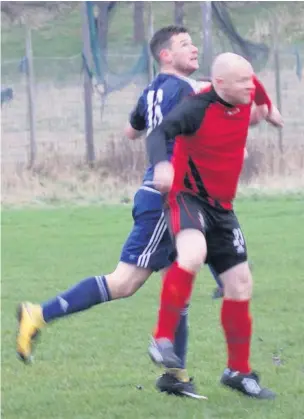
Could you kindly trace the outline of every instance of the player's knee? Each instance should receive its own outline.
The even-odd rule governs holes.
[[[224,289],[225,297],[230,299],[239,300],[246,300],[251,298],[253,285],[252,276],[247,262],[238,265],[230,269],[221,275],[221,277],[224,283]]]
[[[204,235],[198,230],[192,229],[182,230],[177,236],[176,239],[177,256],[177,260],[180,266],[187,270],[194,272],[198,272],[203,264],[206,258],[207,249],[206,242]]]
[[[146,269],[140,268],[134,265],[130,265],[122,262],[120,262],[115,270],[110,274],[106,275],[107,285],[111,295],[112,299],[117,299],[126,298],[132,296],[143,284],[149,276],[150,272]]]
[[[132,277],[128,277],[128,275],[122,275],[115,271],[110,274],[106,276],[108,286],[112,299],[120,299],[129,297],[133,295],[137,291],[138,287],[136,283]]]
[[[110,274],[106,275],[106,279],[108,288],[111,295],[112,299],[116,299],[125,298],[133,294],[131,294],[128,283],[127,278],[118,274],[116,270]]]

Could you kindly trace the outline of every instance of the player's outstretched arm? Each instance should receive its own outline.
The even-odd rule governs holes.
[[[266,105],[268,109],[268,112],[265,118],[266,121],[276,127],[283,127],[283,120],[282,116],[276,106],[273,105],[267,93],[265,88],[259,79],[255,75],[254,80],[256,89],[255,94],[254,101],[257,106],[258,112],[264,113],[265,108],[261,108],[262,105]]]
[[[263,105],[267,105],[268,111],[270,112],[272,105],[271,99],[270,98],[264,86],[260,80],[255,76],[254,75],[255,92],[254,101],[257,106]]]
[[[146,128],[145,111],[145,101],[143,95],[141,95],[135,107],[131,113],[129,121],[126,126],[124,130],[124,134],[128,139],[133,140],[137,139],[138,138],[143,135],[147,127]]]
[[[277,107],[272,104],[271,110],[269,112],[267,105],[260,105],[258,106],[253,104],[251,109],[250,120],[250,126],[254,126],[264,120],[272,125],[276,127],[283,127],[284,124],[282,116]]]
[[[267,105],[260,105],[258,106],[253,103],[251,108],[250,119],[250,126],[254,126],[265,120],[269,113]]]
[[[281,114],[276,106],[272,105],[272,107],[266,118],[265,118],[267,122],[276,127],[281,128],[285,125],[284,124],[283,118]]]
[[[173,109],[163,120],[160,125],[155,128],[146,138],[146,147],[148,156],[151,164],[154,166],[158,163],[163,161],[167,161],[167,156],[166,145],[167,141],[173,139],[179,135],[191,135],[195,133],[200,126],[205,110],[199,100],[199,95],[195,95],[186,98]]]
[[[161,124],[157,127],[147,136],[146,141],[147,154],[152,165],[155,167],[154,172],[154,184],[157,189],[162,192],[166,192],[170,190],[173,182],[174,174],[173,168],[170,162],[168,162],[166,146],[167,141],[174,138],[179,135],[190,135],[195,133],[199,127],[205,111],[199,101],[198,96],[192,96],[185,99],[170,112],[163,120]]]

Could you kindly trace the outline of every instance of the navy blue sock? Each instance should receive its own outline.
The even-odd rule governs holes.
[[[221,279],[220,280],[219,276],[211,265],[208,265],[210,271],[219,288],[223,289],[223,285]]]
[[[45,322],[47,323],[58,318],[66,316],[77,312],[86,310],[95,305],[106,302],[111,300],[111,296],[104,276],[95,276],[83,280],[71,288],[54,298],[49,300],[42,304],[42,311]]]
[[[188,307],[190,306],[186,306],[181,312],[181,315],[179,324],[175,334],[174,349],[175,354],[181,359],[182,363],[182,368],[186,368],[186,358],[187,354],[188,338]]]

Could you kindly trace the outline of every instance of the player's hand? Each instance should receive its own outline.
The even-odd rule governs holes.
[[[124,133],[125,137],[126,137],[130,140],[135,140],[139,138],[143,135],[144,131],[140,131],[136,130],[132,127],[130,123],[127,123],[126,127],[124,129]]]
[[[167,161],[163,161],[155,165],[154,172],[154,177],[153,182],[156,189],[158,189],[161,193],[165,193],[170,191],[173,183],[174,175],[174,171],[173,167],[171,163]]]
[[[266,118],[266,121],[272,125],[276,127],[282,128],[284,124],[282,116],[278,109],[274,106],[272,104],[271,110],[269,114]]]

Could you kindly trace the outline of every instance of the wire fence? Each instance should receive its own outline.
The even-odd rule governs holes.
[[[73,57],[65,58],[34,58],[35,93],[37,151],[36,156],[37,160],[41,159],[49,149],[73,157],[85,157],[84,107],[83,96],[83,75],[81,54]],[[26,163],[30,154],[27,90],[27,82],[25,74],[19,71],[23,63],[18,60],[2,61],[1,67],[2,73],[2,89],[11,88],[13,92],[13,98],[3,99],[2,108],[2,162],[17,163]],[[95,145],[97,150],[101,148],[106,139],[120,134],[131,110],[142,88],[147,81],[147,75],[143,73],[142,77],[135,79],[123,89],[112,93],[106,98],[103,110],[100,92],[94,89],[93,96],[94,128]]]
[[[85,159],[84,103],[83,98],[83,69],[81,55],[65,58],[58,57],[48,58],[34,58],[34,70],[35,84],[34,89],[36,113],[35,119],[37,143],[36,159],[41,160],[51,150],[66,156]],[[2,163],[26,163],[31,154],[29,136],[28,108],[27,95],[27,80],[23,68],[24,64],[22,60],[3,61],[1,65],[2,77],[2,89],[11,88],[14,95],[2,104]],[[259,75],[274,101],[280,97],[285,123],[283,134],[283,149],[294,148],[304,145],[304,75],[298,72],[295,52],[290,51],[279,53],[281,86],[280,92],[276,91],[274,60],[272,55],[267,65]],[[134,78],[124,88],[114,91],[104,98],[98,90],[94,89],[93,98],[94,142],[97,155],[102,152],[107,141],[112,138],[121,138],[124,125],[132,108],[136,102],[137,98],[147,81],[147,74],[143,73]],[[251,130],[250,138],[254,138],[259,144],[278,144],[277,131],[264,124],[260,127]],[[137,55],[129,53],[125,56],[117,52],[111,57],[111,61],[136,60]]]

